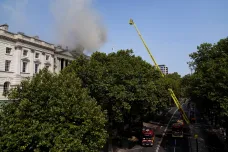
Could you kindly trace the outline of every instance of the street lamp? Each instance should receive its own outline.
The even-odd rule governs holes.
[[[194,137],[196,141],[196,148],[197,152],[198,152],[198,135],[196,133]]]

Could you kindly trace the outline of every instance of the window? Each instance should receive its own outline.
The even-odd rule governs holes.
[[[26,56],[28,56],[28,50],[24,50],[23,53],[24,58]]]
[[[64,67],[64,59],[61,59],[61,71]]]
[[[38,73],[39,68],[39,64],[35,63],[35,73]]]
[[[46,55],[46,60],[49,60],[49,55]]]
[[[11,61],[7,60],[5,62],[5,71],[9,71],[10,69],[10,65]]]
[[[23,62],[22,68],[22,72],[24,72],[25,74],[27,67],[27,62]]]
[[[7,55],[11,54],[11,48],[7,47],[6,48],[6,54],[9,54]]]
[[[3,88],[4,86],[3,90],[3,94],[6,95],[7,94],[9,90],[10,84],[9,82],[5,82]]]
[[[49,67],[47,64],[45,67],[48,71]]]
[[[39,53],[35,53],[35,58],[39,58]]]

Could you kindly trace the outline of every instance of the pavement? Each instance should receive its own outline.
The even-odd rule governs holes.
[[[218,135],[215,131],[214,133],[212,126],[210,126],[207,120],[208,119],[200,119],[203,117],[199,114],[201,113],[195,108],[196,118],[196,122],[197,123],[190,125],[192,136],[190,139],[191,141],[192,148],[192,152],[196,152],[197,151],[196,144],[196,140],[194,137],[195,134],[199,135],[198,136],[197,140],[198,142],[198,152],[228,152],[228,150],[224,142],[223,143],[219,137],[219,133]]]
[[[178,119],[180,115],[176,107],[172,107],[164,116],[162,120],[159,122],[152,122],[154,123],[158,126],[159,126],[155,133],[156,134],[155,138],[155,142],[153,147],[142,147],[138,145],[130,149],[122,151],[118,151],[118,152],[228,152],[227,146],[221,140],[218,133],[214,132],[212,127],[208,123],[207,119],[201,119],[202,117],[195,107],[195,112],[196,122],[189,125],[189,131],[186,131],[183,138],[172,138],[171,133],[171,126],[172,122],[174,122]],[[188,113],[188,110],[186,102],[185,104],[182,104],[182,107],[185,112]],[[195,135],[197,135],[197,139],[196,140]],[[198,145],[198,151],[197,150],[197,143]]]

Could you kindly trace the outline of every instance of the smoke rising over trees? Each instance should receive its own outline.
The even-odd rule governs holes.
[[[7,23],[11,26],[17,25],[16,32],[21,31],[25,33],[33,32],[37,32],[37,28],[45,31],[42,32],[46,32],[47,35],[51,35],[52,43],[59,44],[63,46],[67,46],[71,50],[76,50],[79,52],[86,50],[92,52],[96,51],[103,45],[107,38],[107,34],[106,29],[102,21],[101,16],[97,13],[92,4],[93,0],[54,0],[46,1],[45,3],[48,7],[42,10],[45,15],[51,15],[51,26],[43,26],[43,21],[38,19],[36,10],[29,10],[30,7],[36,3],[42,6],[42,2],[38,2],[34,0],[9,0],[0,2],[0,9],[2,9],[4,14],[0,14],[8,18],[3,24]],[[33,21],[32,18],[37,18],[36,22]],[[34,33],[34,35],[38,35],[42,33]],[[45,27],[50,27],[50,30]],[[44,36],[42,39],[46,39]],[[47,34],[46,30],[49,32]]]
[[[92,8],[92,0],[55,0],[51,2],[50,8],[53,15],[55,19],[55,23],[57,24],[54,25],[56,32],[56,36],[58,40],[58,44],[59,43],[63,45],[67,45],[70,49],[75,49],[79,45],[86,49],[87,50],[92,52],[95,51],[101,47],[106,40],[106,30],[103,24],[102,23],[101,19],[97,12]]]

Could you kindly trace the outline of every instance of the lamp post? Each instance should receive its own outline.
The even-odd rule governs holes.
[[[196,133],[194,137],[196,141],[196,151],[198,152],[198,135]]]

